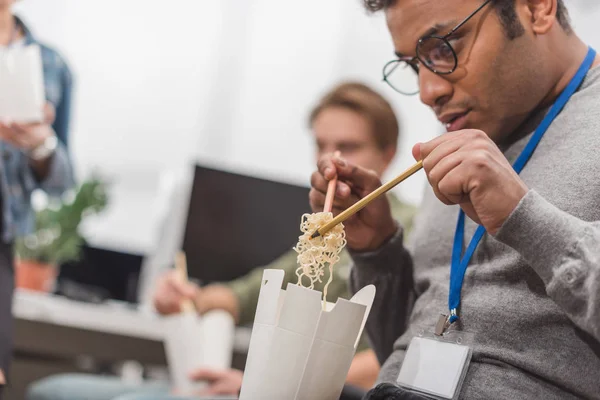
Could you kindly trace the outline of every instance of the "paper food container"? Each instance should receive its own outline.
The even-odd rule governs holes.
[[[31,45],[23,47],[17,47],[0,50],[0,119],[25,123],[30,122],[38,122],[43,120],[43,109],[45,102],[45,95],[42,58],[39,46],[35,45]]]
[[[174,387],[181,395],[191,394],[195,391],[204,388],[206,384],[202,382],[194,382],[189,379],[189,375],[192,371],[202,368],[221,370],[231,368],[235,325],[233,319],[229,313],[219,310],[215,310],[207,313],[201,317],[193,310],[164,318],[165,337],[164,342],[169,371]]]
[[[341,392],[375,295],[375,287],[370,285],[362,289],[350,300],[338,299],[337,303],[329,305],[326,312],[322,307],[322,293],[289,283],[286,290],[281,289],[285,273],[281,270],[265,270],[253,327],[249,350],[240,397],[241,400],[338,400]]]

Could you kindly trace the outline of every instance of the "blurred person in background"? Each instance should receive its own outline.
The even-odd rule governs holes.
[[[51,126],[60,142],[64,147],[68,146],[69,128],[70,122],[73,85],[73,79],[71,71],[63,57],[57,51],[37,40],[24,21],[10,11],[12,4],[20,0],[0,0],[1,17],[0,22],[0,46],[9,47],[36,45],[40,47],[43,65],[44,85],[46,99],[47,103],[45,109],[45,123]]]
[[[322,98],[310,114],[309,123],[316,145],[316,158],[339,151],[343,157],[382,176],[396,155],[399,136],[399,125],[392,107],[382,96],[363,84],[348,82],[334,88]],[[231,282],[206,286],[201,288],[194,284],[182,282],[175,271],[168,272],[159,279],[154,297],[155,307],[160,314],[167,315],[181,312],[181,304],[186,299],[192,300],[200,314],[219,309],[228,311],[238,324],[250,324],[253,320],[257,304],[264,268],[285,270],[284,288],[288,282],[296,282],[297,256],[296,251],[290,250],[269,265],[255,269],[248,274]],[[72,400],[84,398],[90,400],[110,400],[119,395],[125,394],[124,399],[140,399],[165,398],[169,390],[168,386],[152,383],[141,386],[127,385],[117,378],[99,377],[88,375],[64,375],[48,378],[37,383],[30,390],[28,400]],[[344,389],[348,393],[356,393],[355,398],[361,399],[364,389],[372,388],[380,368],[376,357],[363,336],[360,342],[346,381],[349,386]],[[241,387],[243,373],[234,369],[222,371],[203,370],[191,371],[193,379],[211,382],[208,388],[202,395],[231,394],[236,395]],[[334,269],[334,278],[328,290],[330,298],[335,301],[338,297],[350,298],[347,283],[350,257],[345,251]],[[393,215],[406,227],[410,227],[415,208],[390,195]],[[316,290],[323,291],[324,282],[314,286]]]
[[[12,337],[12,317],[11,312],[14,278],[12,243],[16,237],[29,233],[33,229],[34,215],[30,202],[30,197],[33,190],[40,188],[52,195],[60,195],[74,183],[71,165],[67,152],[67,136],[70,102],[71,80],[70,73],[61,57],[54,51],[40,44],[42,52],[45,86],[47,101],[44,111],[44,121],[37,123],[19,123],[12,121],[0,121],[0,227],[1,231],[0,250],[0,398],[2,397],[1,388],[6,382],[11,355]],[[38,44],[22,21],[12,14],[11,7],[16,0],[0,0],[0,48]]]

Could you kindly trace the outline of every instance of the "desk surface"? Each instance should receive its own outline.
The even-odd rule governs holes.
[[[141,310],[127,303],[115,302],[100,304],[95,304],[73,301],[61,296],[57,296],[17,289],[14,296],[13,305],[13,314],[16,319],[34,322],[41,322],[83,330],[129,337],[157,341],[162,341],[164,337],[162,320],[158,314],[149,310]],[[234,351],[247,352],[250,336],[250,328],[236,328],[234,343]]]
[[[149,311],[145,312],[122,303],[95,304],[73,301],[61,296],[50,295],[17,289],[13,301],[13,314],[15,318],[38,322],[43,322],[87,330],[159,341],[163,341],[163,331],[161,319],[158,315]]]
[[[15,353],[9,398],[25,398],[26,388],[33,382],[46,376],[62,373],[82,372],[74,361],[85,355],[99,362],[117,363],[128,360],[136,360],[143,365],[167,365],[163,343],[163,326],[160,316],[150,310],[139,310],[131,305],[119,302],[100,304],[91,304],[69,300],[63,297],[21,290],[15,290],[13,312],[15,319]],[[242,368],[245,363],[245,354],[248,350],[250,335],[250,328],[236,328],[234,339],[234,367]]]

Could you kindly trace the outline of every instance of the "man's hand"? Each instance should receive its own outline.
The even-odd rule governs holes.
[[[200,289],[197,285],[183,280],[176,271],[169,271],[161,277],[158,281],[154,296],[154,306],[159,313],[165,315],[180,313],[182,310],[182,304],[184,300],[190,300],[195,301]]]
[[[314,212],[319,212],[323,209],[328,182],[337,176],[338,180],[332,212],[335,216],[382,185],[377,173],[349,163],[340,157],[328,155],[320,159],[318,165],[318,171],[314,172],[311,179],[312,188],[309,196],[311,206]],[[392,217],[389,203],[386,196],[381,196],[348,220],[344,222],[348,247],[356,251],[371,251],[378,248],[396,232],[397,227]]]
[[[241,389],[243,378],[243,372],[235,369],[223,370],[200,369],[191,373],[190,378],[195,381],[204,381],[208,383],[208,387],[197,393],[197,395],[207,396],[208,395],[238,395]]]
[[[491,235],[495,234],[528,191],[527,187],[495,144],[485,133],[477,130],[463,130],[445,134],[426,143],[417,144],[413,148],[413,156],[418,160],[423,160],[424,169],[435,194],[446,205],[459,204],[466,214],[474,221],[484,226]]]

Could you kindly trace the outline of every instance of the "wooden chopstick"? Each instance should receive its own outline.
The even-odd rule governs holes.
[[[333,220],[325,224],[316,231],[310,238],[315,238],[325,234],[338,224],[343,222],[358,212],[380,196],[384,194],[423,168],[423,162],[419,161],[401,174],[372,192],[334,218]]]
[[[331,212],[332,210],[335,194],[337,182],[337,174],[336,177],[330,181],[329,182],[324,205],[324,212]],[[340,151],[336,151],[334,154],[335,157],[340,157],[341,155]]]
[[[176,255],[175,263],[175,267],[180,279],[184,282],[188,282],[187,262],[185,253],[183,251],[179,251]],[[188,299],[182,301],[181,305],[181,309],[183,313],[191,312],[195,312],[195,307],[193,301]]]

